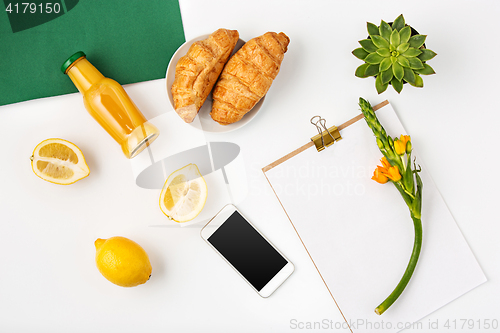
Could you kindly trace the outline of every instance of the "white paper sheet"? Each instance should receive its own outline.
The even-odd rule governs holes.
[[[378,149],[373,134],[363,119],[341,131],[342,140],[319,153],[312,147],[266,172],[266,176],[277,195],[297,232],[351,328],[353,332],[398,332],[486,281],[485,276],[421,160],[417,158],[417,164],[422,165],[423,195],[422,222],[423,226],[423,243],[420,258],[412,279],[399,299],[380,317],[373,311],[392,291],[405,271],[412,250],[414,235],[413,224],[407,207],[396,188],[390,183],[382,185],[370,179],[382,155]],[[377,111],[379,119],[389,134],[394,137],[406,133],[390,104]],[[418,148],[418,142],[413,142],[413,146]]]

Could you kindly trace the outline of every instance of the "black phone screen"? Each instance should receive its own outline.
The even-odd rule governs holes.
[[[255,289],[259,291],[287,264],[287,260],[265,239],[242,217],[237,210],[207,239],[248,281]]]

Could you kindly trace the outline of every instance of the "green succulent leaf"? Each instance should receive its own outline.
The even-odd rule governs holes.
[[[408,58],[415,57],[421,54],[422,52],[421,50],[411,47],[410,47],[403,53],[403,57],[404,56]]]
[[[400,35],[398,31],[397,30],[393,30],[390,37],[390,43],[396,50],[400,43]]]
[[[395,19],[392,25],[392,28],[395,30],[400,31],[404,26],[405,28],[405,21],[403,15],[401,14]]]
[[[378,93],[379,94],[383,92],[387,89],[389,83],[383,84],[381,79],[381,75],[378,75],[375,82],[376,89]]]
[[[410,45],[410,47],[413,47],[417,49],[419,48],[425,43],[426,35],[414,35],[416,36],[412,36],[409,41]]]
[[[414,85],[415,83],[415,75],[413,70],[409,68],[404,68],[404,74],[403,79],[407,82]]]
[[[378,54],[383,57],[390,57],[391,55],[391,53],[388,48],[380,48],[375,52]]]
[[[392,67],[394,76],[400,82],[404,75],[404,70],[402,66],[397,62],[395,63],[394,63]]]
[[[354,50],[353,49],[352,54],[355,56],[359,59],[364,60],[365,58],[369,53],[365,50],[362,48],[358,48]]]
[[[373,44],[379,48],[389,48],[389,42],[384,38],[380,36],[376,35],[374,35],[373,37],[372,35]]]
[[[382,85],[383,84],[388,84],[393,78],[393,72],[391,68],[389,68],[389,69],[382,72],[381,73],[379,76],[381,76]]]
[[[387,70],[392,66],[392,62],[390,58],[384,58],[380,64],[380,72],[383,72]],[[389,81],[383,81],[384,83]]]
[[[394,78],[393,78],[391,82],[391,84],[395,90],[399,93],[402,91],[403,87],[403,82]]]
[[[421,49],[422,53],[417,57],[422,61],[426,61],[430,60],[436,56],[437,54],[431,50],[427,49]]]
[[[366,62],[370,64],[378,64],[385,58],[378,54],[374,52],[375,53],[371,53],[363,60]]]
[[[407,43],[409,40],[411,36],[411,30],[410,26],[406,26],[400,30],[400,35],[401,43]]]
[[[369,53],[376,52],[376,51],[378,48],[374,45],[372,40],[370,39],[366,39],[358,41],[362,48]]]
[[[379,72],[379,64],[367,64],[370,65],[366,68],[365,75],[366,77],[370,76],[374,76],[378,74]]]
[[[399,53],[403,53],[408,50],[409,46],[409,43],[403,43],[399,45],[396,49]]]
[[[384,37],[387,41],[389,41],[392,30],[391,26],[389,24],[382,20],[380,25],[379,30],[380,36]]]
[[[356,77],[364,78],[369,77],[365,75],[365,72],[368,66],[371,64],[365,63],[361,65],[356,69],[355,74]]]
[[[415,57],[413,57],[408,59],[410,64],[410,68],[415,69],[423,69],[424,67],[420,59]]]
[[[401,66],[406,67],[410,67],[410,65],[409,60],[405,57],[401,55],[397,57],[397,61]]]
[[[415,74],[415,85],[413,86],[418,87],[423,87],[423,79],[417,74]]]
[[[375,24],[368,22],[367,23],[367,30],[370,36],[377,35],[379,35],[379,28]]]
[[[423,63],[424,68],[422,69],[415,70],[416,73],[422,75],[428,75],[435,74],[435,72],[431,66],[425,63]]]
[[[423,87],[424,85],[423,80],[417,73],[416,76],[416,86],[419,87]]]
[[[390,57],[392,64],[393,64],[397,62],[397,57],[393,56]]]

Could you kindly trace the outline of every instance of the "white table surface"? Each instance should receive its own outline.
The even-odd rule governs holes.
[[[238,30],[242,39],[247,40],[268,31],[285,32],[291,41],[279,74],[268,94],[260,113],[246,126],[228,134],[207,134],[208,141],[227,141],[239,144],[244,158],[250,192],[239,208],[295,263],[296,271],[269,299],[262,299],[227,266],[199,237],[200,224],[185,228],[159,227],[166,219],[157,206],[158,190],[144,190],[135,185],[130,165],[114,142],[85,111],[79,94],[36,100],[0,107],[0,131],[3,144],[0,173],[0,332],[131,332],[142,330],[149,332],[272,332],[315,331],[293,325],[336,320],[338,311],[263,175],[261,168],[303,144],[316,132],[308,120],[317,113],[339,124],[359,114],[358,99],[361,95],[374,104],[389,99],[406,128],[489,281],[430,315],[405,332],[480,332],[499,331],[483,328],[485,321],[500,320],[500,288],[498,194],[500,183],[497,170],[500,160],[497,137],[500,115],[498,96],[500,69],[496,60],[500,52],[498,38],[500,6],[497,1],[261,1],[180,0],[186,40],[222,27]],[[439,54],[429,62],[438,74],[424,77],[424,89],[405,86],[400,96],[390,88],[377,96],[373,80],[355,78],[353,70],[362,63],[350,53],[366,35],[366,22],[391,21],[402,13],[409,24],[428,36],[426,46]],[[117,235],[128,237],[142,245],[149,254],[153,268],[151,280],[137,288],[122,288],[112,285],[101,276],[94,264],[94,240]],[[35,145],[48,137],[60,137],[76,143],[84,152],[91,171],[90,177],[71,186],[57,186],[41,180],[32,173],[29,158]],[[126,86],[126,91],[149,119],[171,110],[164,87],[165,80],[155,80]],[[335,331],[333,326],[316,331]]]

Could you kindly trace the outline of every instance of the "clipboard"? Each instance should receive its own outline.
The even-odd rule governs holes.
[[[318,152],[319,152],[330,146],[337,141],[341,140],[340,131],[346,128],[350,125],[362,119],[364,115],[360,114],[359,115],[349,120],[338,126],[333,126],[329,128],[326,128],[326,120],[320,117],[317,123],[322,122],[323,127],[324,127],[322,132],[312,137],[310,142],[307,143],[272,163],[262,169],[264,173],[265,173],[273,168],[278,165],[309,148],[315,146]],[[390,103],[386,100],[373,107],[373,110],[376,111]],[[314,122],[312,118],[310,122]],[[318,125],[315,126],[319,129]]]
[[[360,114],[338,126],[327,127],[323,118],[311,119],[318,132],[309,142],[262,168],[264,174],[290,222],[341,314],[352,332],[381,332],[397,332],[405,328],[401,323],[414,323],[486,281],[484,274],[420,158],[416,162],[422,166],[421,176],[424,184],[422,216],[424,234],[421,256],[413,277],[401,296],[383,316],[376,315],[373,310],[394,288],[405,270],[413,244],[413,227],[407,207],[394,186],[379,184],[370,179],[382,155],[378,149],[374,136]],[[394,110],[387,100],[374,107],[381,122],[391,137],[406,133]],[[414,149],[413,156],[419,156]]]

